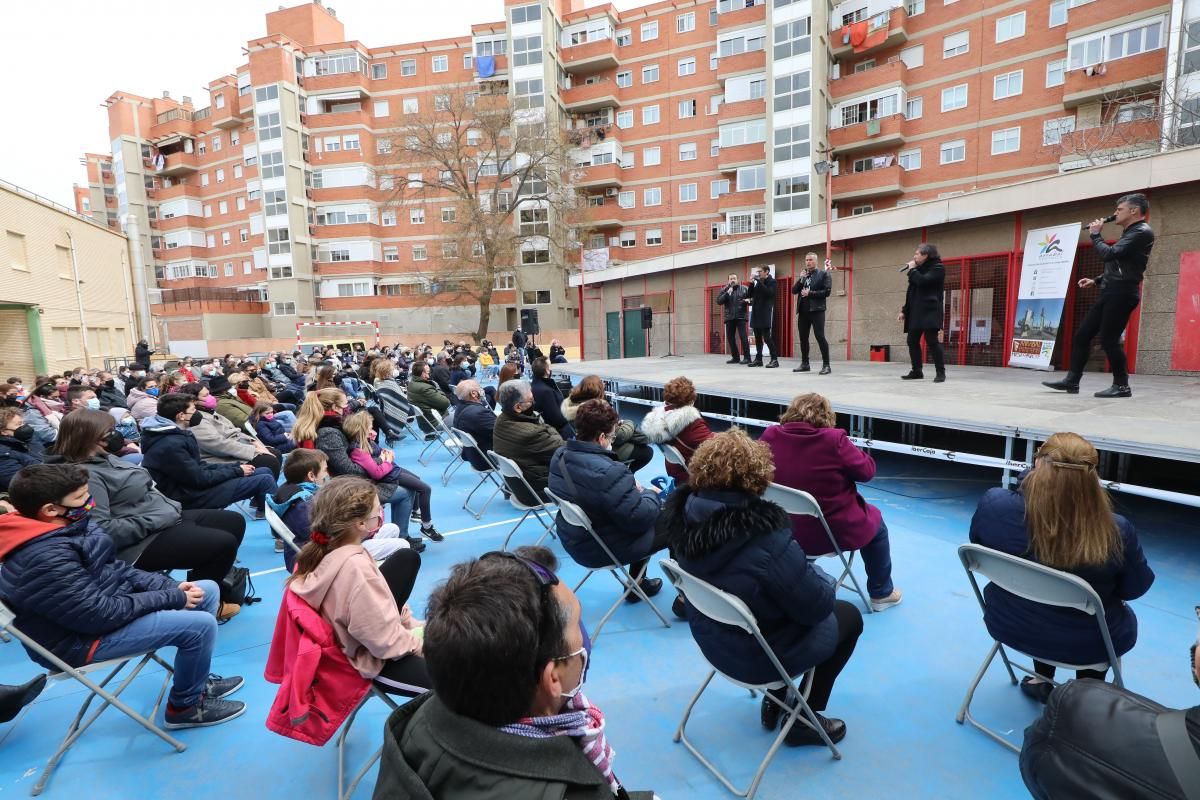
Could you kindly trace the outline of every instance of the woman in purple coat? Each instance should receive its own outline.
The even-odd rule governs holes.
[[[795,396],[780,418],[781,424],[767,429],[759,439],[771,449],[776,464],[775,483],[807,492],[816,499],[839,546],[844,551],[860,551],[867,575],[867,589],[873,610],[881,611],[901,603],[902,593],[892,583],[888,530],[879,509],[867,503],[857,490],[856,481],[871,481],[876,470],[873,458],[856,447],[836,424],[836,417],[827,398],[814,392]],[[830,553],[832,549],[821,523],[813,517],[792,515],[793,536],[808,556]]]

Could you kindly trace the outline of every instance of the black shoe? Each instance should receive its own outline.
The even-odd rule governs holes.
[[[639,581],[639,585],[647,597],[653,597],[658,594],[662,587],[663,583],[662,579],[655,578],[649,579],[644,578]],[[626,597],[626,601],[630,603],[637,603],[642,601],[641,596],[631,591]]]
[[[420,533],[434,542],[440,542],[444,541],[444,536],[431,524],[427,525],[422,525],[420,529]]]
[[[265,507],[258,507],[253,509],[253,519],[256,521],[262,521],[266,519],[265,514]]]
[[[793,372],[799,373],[802,372],[810,372],[811,368],[808,362],[802,362],[801,365],[793,369]]]
[[[919,371],[914,370],[910,370],[910,372],[906,374],[901,376],[901,380],[918,380],[923,379],[923,373]]]
[[[831,368],[829,364],[824,364],[821,369],[819,373],[821,375],[827,375],[831,373]]]
[[[752,361],[744,362],[748,367],[764,367],[763,363],[761,359],[756,359]]]
[[[46,674],[40,674],[23,685],[7,686],[0,686],[0,723],[8,722],[15,718],[20,711],[37,697],[44,688],[47,678]]]
[[[740,363],[740,359],[735,356],[735,357],[731,358],[724,363],[731,364],[736,364]]]
[[[228,678],[224,678],[218,675],[210,674],[206,682],[204,696],[222,699],[234,693],[245,685],[244,679],[239,676],[232,676]]]
[[[673,615],[680,620],[687,620],[686,607],[686,602],[683,596],[681,594],[676,596],[671,608]]]
[[[748,366],[752,363],[750,358],[747,355],[740,363]]]
[[[1050,695],[1055,687],[1052,683],[1045,681],[1036,681],[1031,677],[1024,677],[1021,681],[1020,686],[1021,692],[1030,698],[1044,705],[1046,704]]]
[[[766,368],[779,368],[780,364],[776,358],[772,358],[766,365]]]
[[[242,715],[245,710],[245,703],[238,701],[231,701],[202,695],[200,701],[189,708],[175,709],[168,705],[165,715],[163,728],[174,729],[211,726],[232,720]]]
[[[410,547],[416,553],[422,553],[425,549],[425,544],[420,537],[406,537]]]
[[[802,715],[795,722],[785,738],[785,743],[789,746],[824,745],[824,742],[819,733],[811,727],[806,716]],[[831,742],[835,744],[844,739],[846,732],[846,725],[841,719],[827,718],[817,712],[815,715]]]
[[[781,707],[765,693],[764,694],[760,711],[760,721],[764,729],[768,731],[774,731],[778,725],[779,718],[781,714]]]
[[[1069,377],[1058,381],[1043,381],[1042,385],[1055,390],[1065,391],[1069,394],[1079,394],[1079,386],[1078,381],[1072,381]]]
[[[1125,398],[1132,397],[1132,389],[1127,385],[1118,385],[1114,384],[1108,388],[1094,393],[1094,397],[1101,398]]]
[[[410,521],[421,523],[420,509],[415,507],[414,507],[410,513]]]
[[[946,375],[944,371],[937,372],[933,381],[935,383],[943,383],[946,379]]]

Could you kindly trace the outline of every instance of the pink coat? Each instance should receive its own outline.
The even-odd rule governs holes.
[[[376,482],[385,480],[393,470],[394,464],[377,461],[369,452],[358,446],[351,446],[348,451],[350,459],[361,468]]]
[[[332,625],[305,601],[287,589],[283,597],[265,671],[265,680],[281,685],[266,719],[266,727],[275,733],[318,746],[324,746],[369,691],[370,684],[349,661],[335,635]]]
[[[856,482],[872,480],[876,469],[874,459],[851,443],[845,431],[838,428],[818,428],[804,422],[789,422],[768,428],[759,439],[771,449],[775,464],[775,483],[809,492],[817,500],[840,547],[844,550],[858,550],[872,540],[880,527],[882,516],[879,509],[867,503],[857,491]],[[792,516],[793,536],[808,556],[832,552],[827,537],[819,522],[810,517]]]

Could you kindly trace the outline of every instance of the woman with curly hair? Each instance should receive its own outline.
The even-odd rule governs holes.
[[[680,376],[670,380],[663,389],[664,405],[652,409],[643,419],[642,431],[650,441],[659,444],[669,444],[677,448],[687,464],[700,444],[714,436],[694,405],[697,396],[694,384],[688,378]],[[677,484],[687,483],[688,479],[688,469],[668,463],[665,469]]]
[[[791,521],[783,508],[760,497],[774,476],[773,458],[766,446],[750,439],[743,430],[734,429],[713,437],[699,446],[690,462],[690,482],[670,495],[665,512],[671,550],[681,567],[694,576],[741,599],[752,612],[763,635],[789,676],[796,677],[815,666],[808,702],[831,741],[841,741],[847,730],[843,720],[823,717],[835,680],[853,653],[864,624],[856,606],[835,598],[834,580],[810,561],[792,536]],[[709,662],[726,675],[752,684],[778,681],[778,672],[757,643],[740,629],[711,621],[688,604],[687,613],[693,637]],[[791,746],[824,744],[818,732],[801,716],[784,739]],[[777,727],[781,706],[764,696],[761,712],[762,725],[769,731]],[[787,688],[770,692],[781,704],[789,701]]]

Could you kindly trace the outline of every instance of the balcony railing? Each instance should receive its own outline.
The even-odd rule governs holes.
[[[859,172],[848,172],[832,177],[832,193],[834,201],[846,201],[897,195],[902,193],[904,182],[904,170],[894,163],[889,166],[876,168]]]
[[[614,68],[619,64],[615,40],[611,37],[606,37],[580,44],[565,46],[560,49],[560,55],[564,69],[573,74],[586,74]]]
[[[561,90],[560,97],[566,109],[573,112],[582,112],[594,110],[605,107],[619,107],[619,89],[615,81],[607,77],[591,83],[579,82],[566,89]]]
[[[903,86],[907,83],[907,66],[896,56],[885,63],[875,67],[842,75],[830,83],[831,96],[836,100],[851,97],[897,84]]]
[[[903,114],[897,114],[835,128],[830,131],[830,141],[835,153],[843,153],[901,145],[905,142],[904,131],[905,119]]]
[[[1165,68],[1167,50],[1158,49],[1084,68],[1071,70],[1066,73],[1063,90],[1063,104],[1069,108],[1099,100],[1124,98],[1161,86]]]
[[[840,59],[850,56],[857,56],[902,44],[908,40],[908,19],[906,10],[902,7],[897,7],[857,23],[836,28],[832,31],[832,45],[834,57]]]

